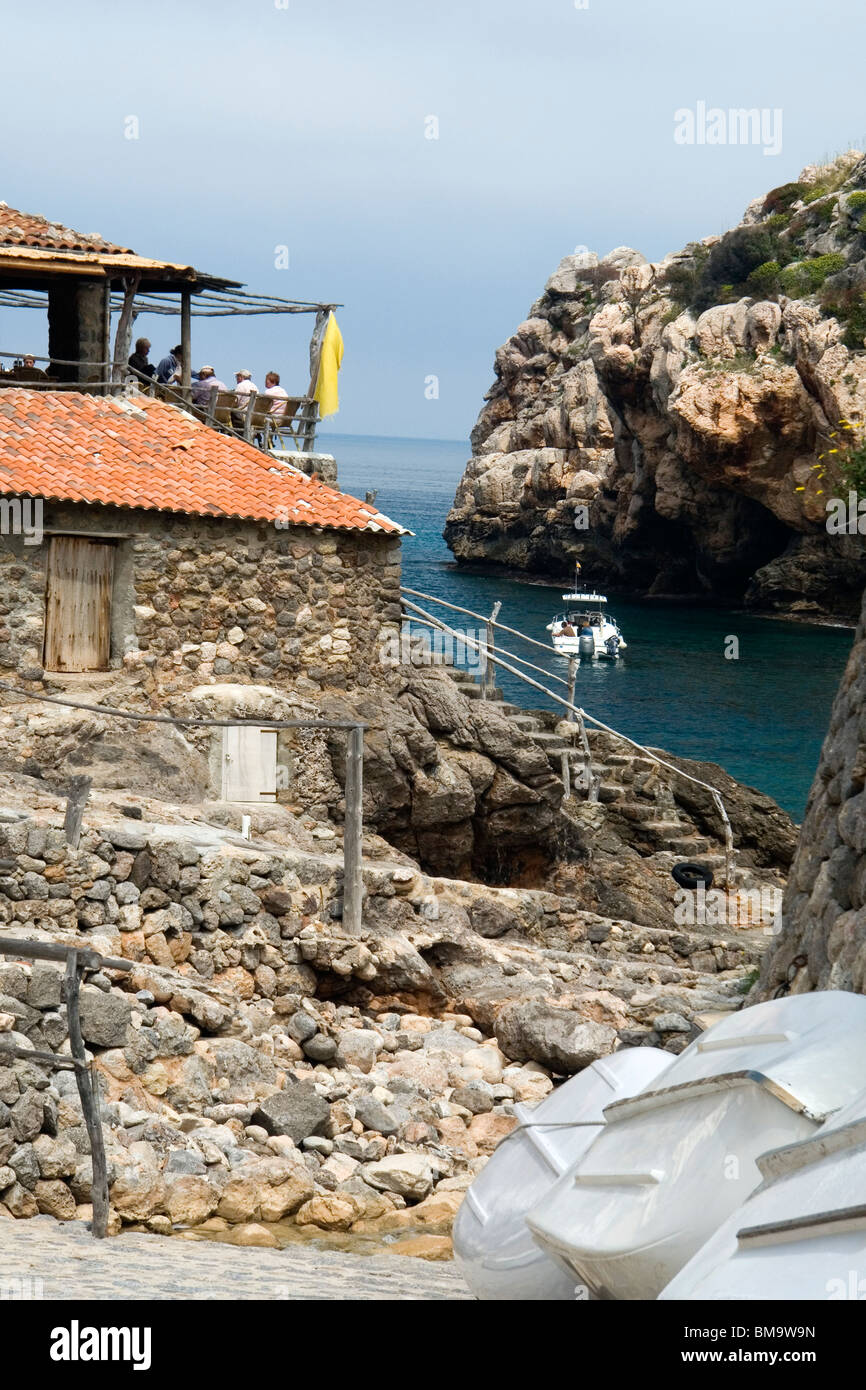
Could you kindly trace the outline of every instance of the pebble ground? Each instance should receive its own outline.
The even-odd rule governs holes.
[[[60,1223],[48,1217],[23,1221],[0,1220],[0,1299],[19,1297],[18,1289],[46,1300],[370,1300],[468,1300],[471,1296],[455,1265],[398,1255],[366,1256],[322,1251],[303,1244],[284,1249],[244,1248],[211,1242],[198,1242],[133,1233],[95,1242],[81,1223]]]

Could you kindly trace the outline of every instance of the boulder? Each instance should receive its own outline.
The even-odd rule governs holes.
[[[407,1153],[390,1155],[378,1161],[365,1164],[362,1170],[363,1179],[371,1186],[379,1190],[392,1192],[410,1202],[419,1202],[429,1195],[433,1186],[433,1175],[429,1159],[423,1154]]]
[[[106,1048],[121,1047],[125,1045],[132,1009],[129,999],[119,993],[107,992],[86,985],[81,988],[80,1001],[81,1030],[85,1041],[93,1045]]]
[[[539,1000],[510,1003],[501,1010],[496,1020],[495,1031],[499,1044],[508,1057],[518,1061],[535,1061],[555,1071],[568,1074],[581,1070],[592,1062],[611,1053],[618,1042],[617,1030],[612,1024],[587,1021],[575,1010],[555,1007]]]
[[[285,1089],[274,1093],[258,1103],[252,1115],[252,1122],[261,1125],[270,1135],[288,1135],[296,1144],[311,1135],[323,1135],[330,1116],[330,1105],[309,1086],[303,1083],[288,1084]]]

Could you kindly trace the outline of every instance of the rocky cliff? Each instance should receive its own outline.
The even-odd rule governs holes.
[[[844,989],[866,992],[866,607],[865,603],[854,646],[837,694],[783,903],[783,930],[765,957],[758,989],[760,997],[769,997],[777,991],[805,992],[815,988]]]
[[[827,533],[828,496],[848,496],[848,483],[834,464],[832,435],[842,420],[863,421],[866,404],[866,157],[854,152],[752,202],[739,225],[724,235],[704,238],[654,264],[627,247],[599,259],[589,252],[565,257],[520,327],[495,356],[496,379],[472,435],[473,452],[446,524],[445,537],[460,562],[494,562],[537,574],[566,577],[579,558],[587,581],[639,596],[700,595],[744,603],[758,610],[854,619],[866,578],[862,535]]]

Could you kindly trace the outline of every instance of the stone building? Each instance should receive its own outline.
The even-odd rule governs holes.
[[[265,683],[280,688],[339,688],[368,683],[385,641],[399,628],[400,526],[374,508],[321,483],[285,461],[199,422],[177,407],[143,396],[128,397],[7,389],[0,394],[0,667],[6,679],[61,684],[76,674],[148,669],[156,695],[214,681]]]

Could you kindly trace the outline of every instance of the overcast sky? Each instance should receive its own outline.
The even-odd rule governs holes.
[[[635,245],[651,258],[736,222],[751,197],[795,177],[802,166],[864,141],[862,0],[729,0],[723,5],[674,0],[495,0],[152,0],[139,4],[56,0],[11,7],[3,14],[3,174],[0,195],[10,205],[107,236],[146,255],[188,262],[274,295],[345,302],[339,318],[346,344],[340,413],[328,426],[338,432],[466,439],[491,381],[493,352],[520,322],[562,256],[583,245],[602,253],[619,244]],[[208,360],[227,381],[238,366],[249,366],[261,386],[266,368],[277,367],[290,393],[305,387],[306,318],[193,321],[194,367]],[[674,142],[674,111],[714,105],[783,111],[782,152],[767,156],[760,145],[681,145]],[[2,311],[2,349],[46,348],[43,316]],[[180,335],[174,319],[141,321],[159,355]],[[289,269],[274,268],[280,246],[289,247]],[[438,377],[438,399],[424,395],[429,377]]]

